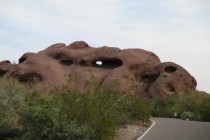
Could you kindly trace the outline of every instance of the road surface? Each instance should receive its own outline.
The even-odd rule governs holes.
[[[210,140],[210,122],[204,122],[186,121],[178,119],[159,118],[152,118],[155,122],[154,126],[148,131],[143,138],[137,140]]]

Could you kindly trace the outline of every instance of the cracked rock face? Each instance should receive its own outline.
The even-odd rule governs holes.
[[[59,43],[50,46],[44,50],[37,53],[25,53],[19,60],[19,64],[12,64],[7,60],[0,62],[0,77],[15,77],[21,82],[26,82],[26,83],[35,81],[39,83],[42,88],[49,91],[55,91],[59,90],[64,86],[69,86],[82,92],[86,92],[87,88],[91,86],[93,90],[103,86],[115,91],[126,92],[130,92],[133,94],[147,97],[164,96],[173,94],[177,95],[181,95],[185,92],[191,90],[195,90],[196,86],[196,81],[183,67],[171,62],[161,63],[159,57],[153,53],[142,49],[124,49],[122,50],[118,48],[105,46],[97,48],[93,48],[83,41],[76,41],[67,46],[65,44]]]

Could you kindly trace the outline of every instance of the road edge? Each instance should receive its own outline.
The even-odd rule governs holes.
[[[156,122],[153,120],[151,120],[152,122],[151,126],[145,131],[143,135],[142,135],[138,138],[135,140],[141,140],[151,129],[155,124]]]

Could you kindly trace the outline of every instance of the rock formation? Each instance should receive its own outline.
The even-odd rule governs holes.
[[[171,62],[161,63],[159,57],[153,53],[142,49],[124,49],[122,50],[118,48],[105,46],[97,48],[90,47],[88,44],[82,41],[77,41],[67,46],[65,44],[59,43],[53,45],[37,53],[25,53],[19,60],[19,64],[12,64],[7,60],[0,62],[0,77],[15,77],[21,82],[31,82],[35,80],[40,83],[41,87],[46,90],[55,91],[60,89],[64,86],[70,86],[73,88],[78,90],[83,93],[87,91],[88,84],[92,84],[95,89],[103,86],[115,91],[126,92],[131,92],[132,94],[149,97],[160,96],[164,96],[173,94],[177,95],[181,95],[185,92],[191,90],[195,90],[196,86],[196,81],[183,67]]]

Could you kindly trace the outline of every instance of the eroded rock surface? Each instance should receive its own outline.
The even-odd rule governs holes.
[[[30,52],[23,55],[19,60],[19,64],[11,64],[8,60],[0,62],[0,76],[5,77],[15,77],[21,82],[30,82],[34,80],[39,83],[42,88],[46,90],[55,91],[60,89],[64,86],[70,86],[82,92],[86,92],[89,83],[95,89],[104,86],[110,89],[122,92],[131,92],[132,94],[149,97],[160,96],[164,96],[173,94],[177,95],[181,95],[185,92],[191,90],[195,90],[196,86],[196,81],[183,67],[171,62],[161,63],[159,57],[153,53],[142,49],[121,49],[114,47],[109,47],[105,46],[97,48],[93,48],[83,41],[77,41],[67,46],[61,42],[50,46],[44,50],[37,53],[32,53]]]

